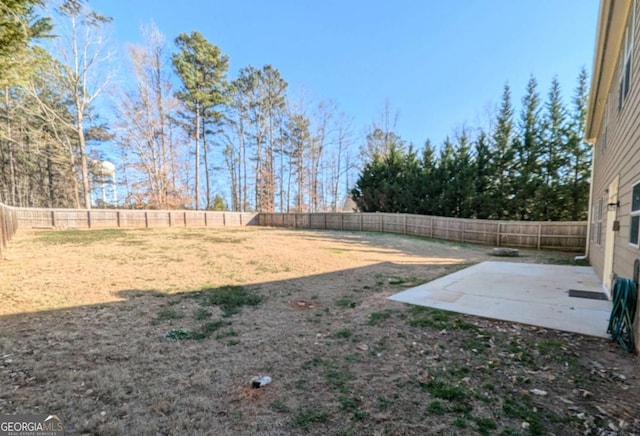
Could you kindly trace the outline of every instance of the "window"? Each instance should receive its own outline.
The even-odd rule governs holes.
[[[596,209],[597,211],[596,206],[595,204],[592,208],[591,222],[590,235],[590,240],[593,242],[597,241],[596,240]]]
[[[597,228],[596,235],[596,244],[601,245],[602,241],[602,227],[603,221],[602,223],[603,217],[603,199],[602,196],[599,200],[597,213],[596,218],[596,224]]]
[[[639,247],[640,231],[640,181],[634,185],[632,189],[632,193],[630,225],[630,244]]]
[[[620,111],[627,98],[631,84],[632,62],[635,16],[635,0],[631,8],[631,13],[628,20],[624,34],[623,49],[621,55],[621,62],[619,70],[620,80],[618,93],[618,111]]]

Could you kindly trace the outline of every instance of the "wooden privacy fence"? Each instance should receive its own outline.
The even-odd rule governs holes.
[[[45,228],[144,228],[171,227],[200,227],[239,226],[258,225],[257,213],[200,211],[168,210],[128,210],[94,209],[90,210],[60,209],[14,208],[18,222],[22,229]]]
[[[9,242],[18,229],[18,222],[15,209],[4,205],[5,204],[0,203],[0,260],[3,256],[3,252],[7,247]]]
[[[364,231],[395,233],[461,242],[477,243],[486,245],[573,251],[584,251],[586,243],[587,222],[538,222],[483,220],[450,218],[407,214],[371,213],[261,213],[259,219],[261,226]]]
[[[2,237],[0,252],[19,226],[23,229],[42,228],[120,228],[185,227],[260,226],[365,231],[396,233],[461,242],[477,243],[485,245],[580,251],[585,249],[587,222],[540,222],[476,220],[405,214],[375,213],[252,213],[172,210],[53,209],[11,208],[0,204],[0,230]]]

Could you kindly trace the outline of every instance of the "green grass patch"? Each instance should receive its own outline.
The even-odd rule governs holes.
[[[171,307],[167,307],[162,309],[158,311],[154,320],[154,323],[171,320],[175,320],[184,318],[184,314],[181,312]]]
[[[254,291],[241,286],[225,286],[218,288],[212,288],[204,289],[201,294],[201,301],[203,305],[215,305],[220,307],[223,311],[223,317],[229,317],[240,312],[244,306],[256,306],[262,303],[263,298]]]
[[[332,335],[334,338],[343,339],[347,339],[351,337],[352,337],[353,333],[350,329],[346,328],[343,328],[333,333]]]
[[[220,321],[216,321],[205,323],[201,328],[201,332],[206,335],[208,336],[224,327],[225,327],[231,324],[230,322],[219,320]]]
[[[467,426],[465,419],[461,417],[458,417],[454,420],[453,425],[456,427],[462,429],[466,428]]]
[[[495,421],[489,418],[476,418],[476,424],[478,428],[478,432],[482,435],[488,435],[493,433],[493,430],[497,430],[497,425]]]
[[[335,302],[335,305],[339,307],[346,308],[354,308],[360,303],[355,301],[348,297],[343,297]]]
[[[544,415],[536,410],[538,410],[528,396],[523,396],[519,398],[509,397],[505,398],[502,409],[502,410],[506,417],[521,419],[529,423],[529,434],[534,436],[546,434],[545,429],[543,424],[544,420]]]
[[[217,331],[231,324],[231,322],[220,320],[203,324],[198,330],[186,329],[183,328],[171,330],[165,334],[165,338],[172,340],[203,340],[208,338]]]
[[[446,408],[442,403],[442,402],[436,400],[431,402],[427,405],[427,411],[432,414],[437,415],[443,415],[447,413],[447,409]]]
[[[45,245],[60,245],[64,244],[81,245],[89,245],[91,244],[130,237],[124,229],[119,229],[83,230],[72,229],[68,230],[52,231],[39,233],[38,240]]]
[[[391,401],[387,398],[383,396],[379,396],[377,399],[377,405],[378,409],[382,411],[387,409],[391,403]]]
[[[171,330],[165,334],[165,338],[171,340],[200,340],[205,338],[205,335],[201,332],[188,329],[175,329]]]
[[[409,323],[411,326],[425,328],[433,328],[439,330],[454,330],[471,331],[480,334],[485,334],[484,330],[460,317],[455,313],[442,310],[419,306],[412,306],[409,311]]]
[[[388,309],[387,310],[380,312],[375,312],[370,314],[369,317],[368,324],[372,326],[376,326],[380,325],[383,321],[391,317],[392,313],[392,311]]]
[[[309,406],[301,408],[297,411],[296,415],[294,415],[291,422],[294,427],[298,427],[307,430],[313,425],[317,423],[321,423],[329,419],[329,415],[326,411],[319,407],[315,406]]]
[[[195,311],[194,316],[196,320],[204,320],[210,318],[212,315],[210,311],[204,308],[199,308]]]
[[[469,392],[464,388],[449,381],[441,380],[435,380],[435,379],[423,384],[426,389],[433,397],[450,401],[464,401],[470,397]]]
[[[332,388],[342,392],[349,392],[348,382],[354,379],[354,375],[347,370],[333,367],[325,370],[324,377],[328,385]]]
[[[273,411],[281,413],[286,413],[290,411],[290,408],[281,400],[277,400],[273,402],[272,402],[270,406]]]
[[[216,339],[222,339],[232,337],[237,337],[238,335],[238,333],[234,330],[231,329],[231,330],[224,331],[219,333],[216,335]]]

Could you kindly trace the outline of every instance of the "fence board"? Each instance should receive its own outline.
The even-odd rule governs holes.
[[[395,233],[461,242],[527,248],[541,248],[580,251],[585,250],[587,222],[536,222],[463,219],[405,214],[369,213],[293,213],[289,214],[273,213],[261,213],[259,218],[261,226],[364,231]]]
[[[1,246],[5,246],[9,233],[19,226],[24,229],[35,228],[103,228],[116,227],[129,228],[152,227],[209,227],[232,226],[259,226],[382,232],[403,234],[461,242],[529,248],[544,248],[577,251],[583,250],[586,243],[587,222],[535,222],[478,220],[403,214],[375,213],[245,213],[238,212],[133,210],[90,210],[9,208],[0,204],[0,226],[2,233]]]
[[[17,221],[23,229],[42,228],[132,228],[191,227],[210,227],[258,225],[257,214],[253,213],[229,212],[161,210],[95,209],[90,210],[56,209],[13,208]]]
[[[15,209],[0,203],[0,259],[2,259],[5,251],[7,248],[9,243],[18,229],[18,221]]]

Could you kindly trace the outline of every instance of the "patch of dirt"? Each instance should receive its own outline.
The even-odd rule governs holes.
[[[489,258],[489,247],[450,244],[394,235],[254,229],[156,229],[68,236],[65,232],[20,234],[13,242],[0,268],[0,413],[54,413],[63,418],[68,434],[539,434],[640,434],[638,360],[607,340],[404,305],[386,300],[389,295]],[[520,262],[569,262],[571,254],[521,252]],[[211,303],[210,294],[234,286],[248,290],[243,299]],[[258,390],[250,386],[253,376],[269,375],[274,381]],[[192,331],[191,339],[167,340],[168,331]]]

